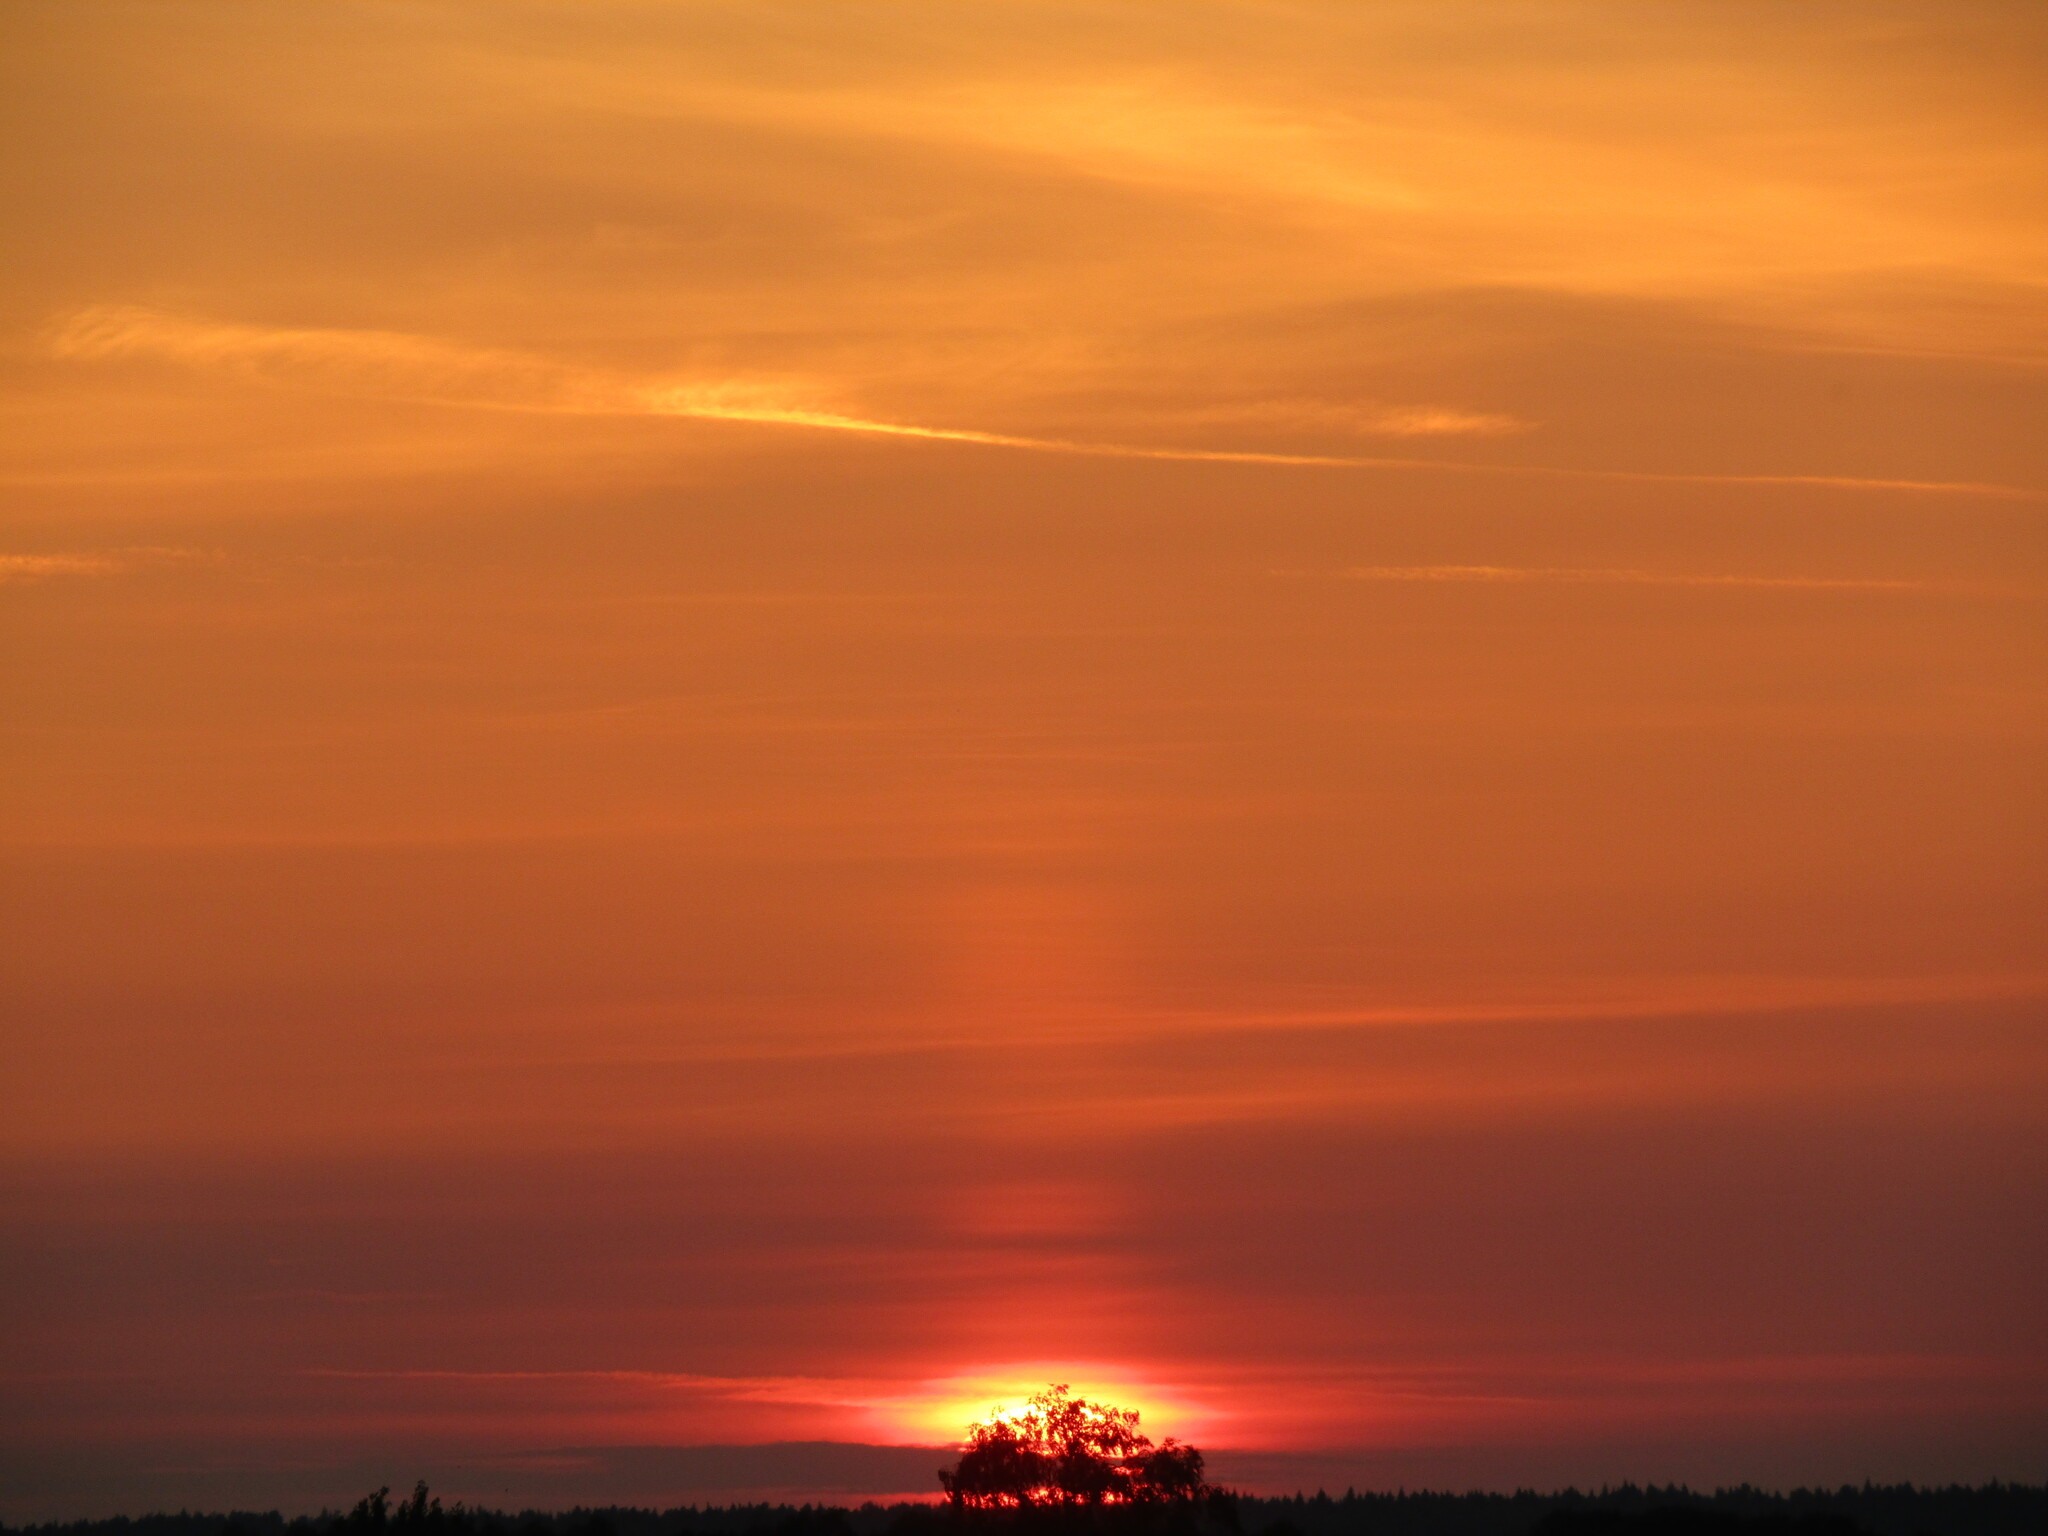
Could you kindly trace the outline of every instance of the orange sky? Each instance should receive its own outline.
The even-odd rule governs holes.
[[[2048,959],[2042,937],[2048,660],[2048,18],[2012,4],[787,4],[620,0],[16,3],[0,18],[0,1018],[0,1427],[21,1517],[86,1512],[48,1467],[315,1466],[345,1455],[479,1457],[578,1446],[945,1439],[950,1421],[1058,1376],[1143,1405],[1148,1427],[1248,1453],[1352,1456],[1358,1483],[2036,1476],[2048,1412]]]

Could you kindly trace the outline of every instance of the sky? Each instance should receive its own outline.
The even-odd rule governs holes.
[[[920,1492],[969,1419],[1054,1380],[1134,1406],[1247,1488],[2032,1478],[2048,1473],[2048,945],[2048,12],[1984,3],[922,3],[12,0],[0,33],[0,1445],[0,1519],[240,1501],[318,1508],[430,1468],[449,1494],[509,1499]]]

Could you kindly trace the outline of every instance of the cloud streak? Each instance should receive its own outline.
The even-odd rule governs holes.
[[[651,380],[498,348],[471,347],[427,336],[378,330],[262,327],[188,317],[139,306],[103,305],[80,310],[51,328],[49,350],[59,359],[78,361],[143,358],[241,374],[273,386],[437,405],[555,414],[655,417],[754,424],[1098,458],[1693,485],[1786,486],[2036,500],[2036,492],[2002,484],[1814,474],[1712,474],[1518,464],[1491,464],[1413,457],[1326,454],[1106,442],[891,421],[827,407],[815,383],[777,379]],[[1462,430],[1493,420],[1433,407],[1385,416],[1410,434]]]
[[[52,577],[108,574],[124,568],[119,562],[100,556],[76,554],[43,555],[0,553],[0,582],[41,580]]]
[[[1487,565],[1359,566],[1336,573],[1343,579],[1368,582],[1411,583],[1544,584],[1631,585],[1665,587],[1888,592],[1913,592],[1931,590],[1934,584],[1899,579],[1680,573],[1630,568],[1517,567]]]
[[[0,552],[0,583],[38,581],[54,578],[107,576],[125,573],[143,565],[191,560],[200,557],[201,551],[157,546],[139,546],[105,551],[82,551],[41,554]]]

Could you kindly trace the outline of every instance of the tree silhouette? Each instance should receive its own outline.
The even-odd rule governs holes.
[[[938,1473],[951,1505],[970,1509],[1000,1509],[1109,1504],[1152,1504],[1195,1500],[1209,1494],[1201,1451],[1170,1438],[1157,1446],[1139,1431],[1140,1413],[1072,1396],[1067,1384],[1054,1384],[1032,1397],[1023,1412],[969,1425],[968,1445],[956,1467]]]
[[[426,1482],[419,1480],[410,1498],[402,1498],[394,1505],[389,1501],[390,1487],[382,1487],[361,1499],[338,1524],[349,1533],[389,1532],[393,1530],[425,1532],[430,1528],[435,1532],[458,1531],[469,1526],[468,1513],[460,1502],[450,1511],[444,1511],[439,1497],[430,1497]]]

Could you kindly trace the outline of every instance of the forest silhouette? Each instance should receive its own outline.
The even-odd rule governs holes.
[[[1711,1492],[1629,1485],[1592,1491],[1322,1493],[1275,1498],[1222,1494],[1219,1503],[1242,1536],[1851,1536],[2037,1536],[2048,1527],[2048,1485],[1994,1483],[1978,1486],[1859,1485],[1780,1492],[1741,1487]],[[1216,1518],[1216,1506],[1202,1501],[986,1509],[940,1504],[677,1507],[664,1510],[624,1507],[512,1512],[440,1503],[421,1483],[408,1498],[392,1501],[386,1488],[359,1501],[350,1511],[289,1518],[274,1512],[172,1513],[5,1527],[6,1536],[956,1536],[965,1531],[1098,1532],[1105,1536],[1137,1536]]]

